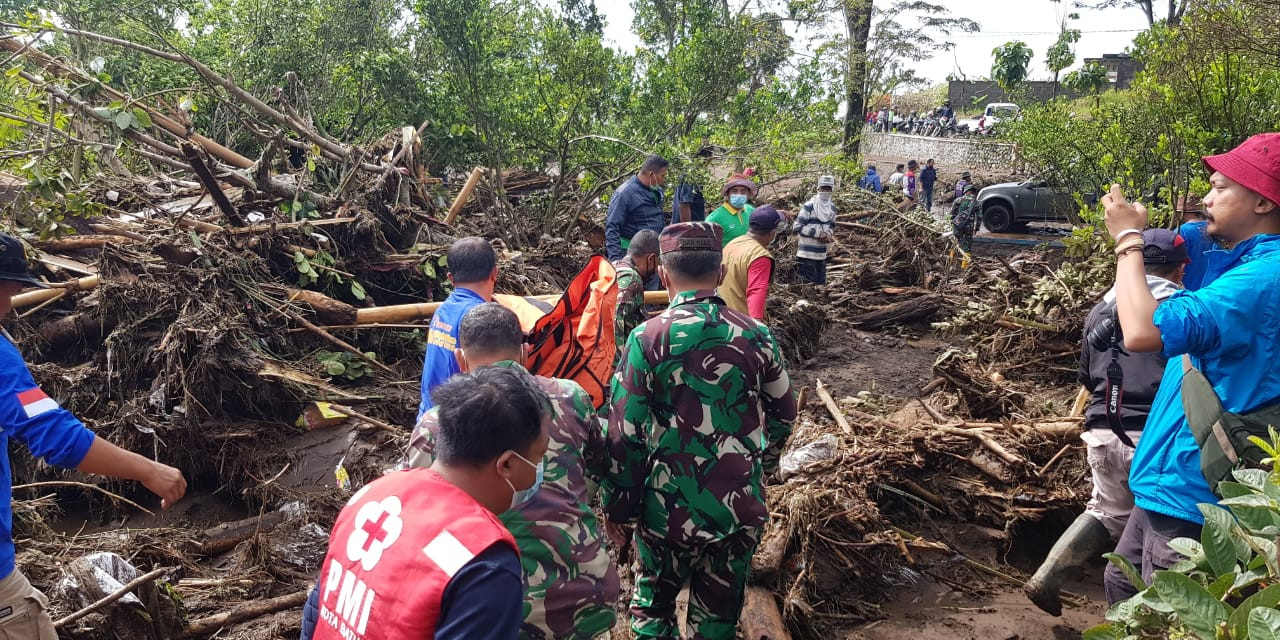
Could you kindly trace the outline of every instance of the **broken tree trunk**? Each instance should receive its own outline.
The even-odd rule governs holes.
[[[47,345],[56,350],[71,344],[95,344],[99,341],[108,333],[115,328],[115,319],[84,313],[78,313],[48,322],[41,323],[38,329],[38,335]]]
[[[247,226],[247,221],[230,201],[223,191],[216,178],[197,150],[194,144],[185,142],[180,145],[183,154],[193,169],[200,182],[206,189],[225,218],[233,225],[239,227]]]
[[[757,586],[749,586],[747,590],[740,620],[740,626],[745,640],[790,640],[791,637],[784,624],[775,598],[772,592]]]
[[[874,330],[888,325],[905,324],[915,320],[926,319],[938,311],[942,305],[941,297],[934,295],[923,295],[901,302],[892,304],[882,308],[855,316],[851,320],[852,324],[860,328]]]
[[[445,224],[453,225],[465,204],[469,200],[484,172],[484,167],[475,167],[472,171],[452,205],[445,220]]]
[[[320,322],[325,325],[349,325],[357,323],[357,309],[353,306],[314,291],[291,288],[286,288],[289,302],[303,303],[311,308]]]
[[[112,235],[86,235],[52,239],[32,242],[33,246],[44,251],[73,251],[92,248],[96,249],[101,248],[107,244],[126,244],[134,242],[134,239]]]
[[[300,607],[307,601],[308,589],[286,595],[259,601],[254,601],[225,612],[192,621],[182,634],[182,638],[191,638],[209,635],[216,632],[229,625],[253,619],[283,610]]]
[[[823,384],[821,380],[817,380],[816,391],[818,396],[824,404],[833,418],[845,433],[852,433],[851,426],[836,402]]]
[[[209,529],[204,532],[206,540],[200,544],[196,551],[198,555],[206,557],[219,555],[233,549],[238,545],[259,533],[269,531],[285,521],[285,513],[274,511],[234,522],[224,523]]]
[[[753,581],[761,583],[770,583],[776,579],[779,570],[785,558],[788,542],[787,527],[785,522],[777,518],[771,518],[762,540],[756,553],[752,558],[751,569],[751,576]]]

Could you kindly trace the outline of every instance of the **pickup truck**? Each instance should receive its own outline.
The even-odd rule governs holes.
[[[978,118],[960,120],[957,125],[971,132],[977,132],[982,128],[988,129],[1002,120],[1015,119],[1020,113],[1020,107],[1013,103],[989,103],[985,106],[982,117]],[[979,127],[980,121],[984,127]]]
[[[982,215],[983,224],[989,231],[998,233],[1021,228],[1032,222],[1063,222],[1078,223],[1078,206],[1074,198],[1064,191],[1055,189],[1044,179],[1035,178],[1020,182],[1001,183],[983,188],[979,191],[977,199]],[[1096,201],[1096,195],[1086,196],[1086,201]]]

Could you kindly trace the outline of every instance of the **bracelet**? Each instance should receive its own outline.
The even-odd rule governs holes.
[[[1123,248],[1119,249],[1115,252],[1118,259],[1123,259],[1128,253],[1142,252],[1144,248],[1144,244],[1132,244]]]
[[[1130,228],[1122,230],[1115,235],[1114,238],[1117,243],[1123,238],[1129,235],[1137,234],[1137,235],[1141,236],[1142,230],[1135,228]]]
[[[1145,246],[1145,243],[1141,237],[1118,243],[1114,251],[1117,257],[1134,248],[1141,248]]]

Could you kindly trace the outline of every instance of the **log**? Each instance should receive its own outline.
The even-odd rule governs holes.
[[[791,640],[791,636],[784,625],[776,600],[772,592],[757,586],[748,586],[740,619],[740,627],[744,640]]]
[[[909,322],[930,317],[942,307],[942,299],[936,295],[924,295],[901,302],[892,304],[882,308],[855,316],[851,320],[852,324],[860,328],[874,330],[888,325],[909,323]]]
[[[438,301],[429,303],[422,303],[363,308],[357,310],[356,324],[393,324],[418,320],[429,319],[443,303]],[[668,292],[664,291],[645,292],[645,304],[667,304],[669,300]],[[560,298],[562,294],[550,294],[552,295],[533,296],[535,299],[554,302]]]
[[[1082,416],[1085,409],[1091,396],[1089,389],[1082,385],[1079,390],[1073,404],[1069,417],[1078,417]]]
[[[225,612],[192,621],[182,633],[182,638],[193,638],[212,634],[227,626],[254,619],[266,615],[288,609],[301,607],[307,600],[309,590],[302,590],[297,592],[265,600],[250,602]]]
[[[82,235],[31,242],[35,248],[45,251],[74,251],[86,249],[99,249],[108,244],[128,244],[136,241],[132,239],[115,235]]]
[[[198,179],[208,192],[216,205],[228,222],[237,227],[244,227],[248,224],[246,219],[235,207],[223,191],[211,170],[197,150],[195,144],[188,142],[183,142],[180,147],[184,156],[192,167]]]
[[[251,538],[260,532],[269,531],[285,521],[285,514],[279,511],[273,511],[268,513],[232,522],[221,524],[206,530],[204,534],[205,539],[194,552],[198,555],[204,557],[216,556],[231,550],[241,543]]]
[[[30,289],[13,296],[10,301],[13,308],[19,308],[38,304],[62,295],[65,289],[76,290],[87,290],[98,286],[101,281],[100,275],[91,275],[67,282],[57,287],[46,289]]]
[[[946,425],[934,425],[934,429],[950,434],[976,439],[984,446],[1007,463],[1013,465],[1027,465],[1027,461],[1009,451],[993,439],[986,435],[983,430],[975,429],[968,430]]]
[[[290,302],[304,303],[311,308],[320,322],[326,325],[339,325],[356,324],[357,309],[353,306],[314,291],[291,288],[286,288]]]
[[[831,415],[839,425],[845,433],[851,434],[853,431],[847,419],[820,379],[816,383],[816,393],[828,410]]]
[[[108,333],[115,328],[116,319],[83,313],[78,313],[41,324],[38,330],[38,335],[48,345],[56,349],[71,343],[97,343]]]
[[[470,198],[484,173],[484,167],[475,167],[464,184],[461,190],[451,206],[445,220],[445,224],[450,225],[454,224],[463,207]]]
[[[751,567],[751,577],[754,582],[761,583],[771,583],[777,578],[778,572],[785,558],[789,540],[787,524],[777,518],[772,518],[756,553],[752,558]]]

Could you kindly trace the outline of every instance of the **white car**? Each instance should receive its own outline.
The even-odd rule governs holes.
[[[1015,119],[1020,115],[1020,107],[1013,103],[987,103],[981,118],[961,120],[959,124],[966,127],[969,131],[976,132],[981,129],[988,128],[1001,121]]]

